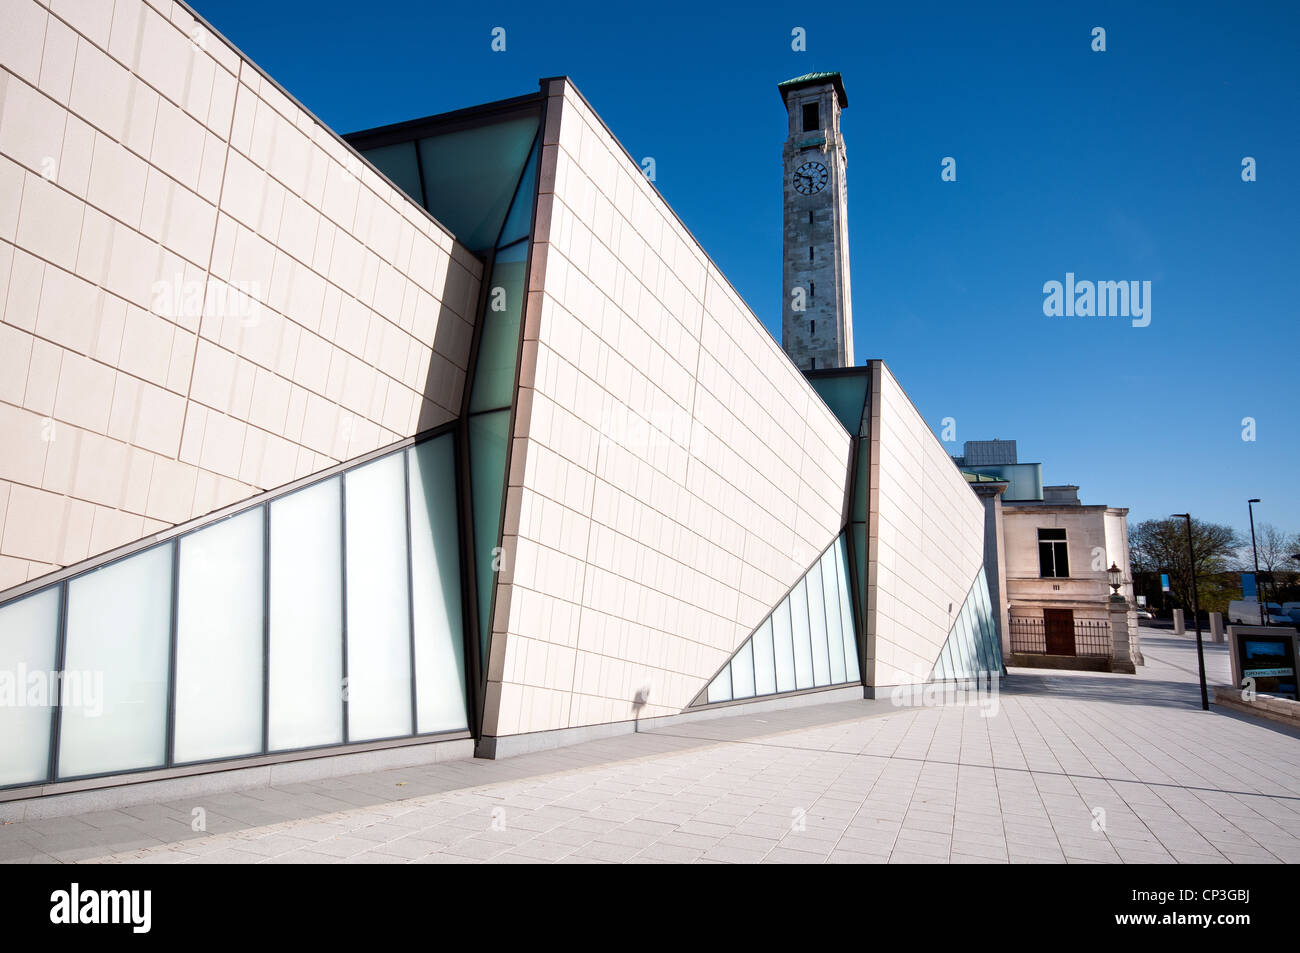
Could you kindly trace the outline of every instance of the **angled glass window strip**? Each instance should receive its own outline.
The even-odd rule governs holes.
[[[973,641],[975,652],[975,665],[978,672],[989,672],[992,665],[989,648],[989,634],[985,624],[985,616],[981,591],[987,588],[983,583],[983,570],[976,582],[974,596],[969,602],[971,609],[971,624],[973,632]]]
[[[967,625],[970,632],[969,652],[971,657],[971,669],[977,672],[987,671],[987,663],[984,634],[979,622],[978,603],[978,595],[976,595],[967,601]]]
[[[474,553],[479,619],[481,658],[486,662],[491,623],[490,615],[496,574],[497,547],[499,542],[502,498],[506,475],[505,471],[510,411],[502,410],[471,416],[468,421],[469,461],[471,484],[471,506],[473,517]]]
[[[820,562],[825,611],[830,668],[830,684],[837,684],[845,681],[846,672],[843,635],[841,629],[841,608],[836,576],[836,556],[838,544],[833,546],[824,553]]]
[[[448,434],[416,445],[408,451],[411,524],[410,528],[417,709],[417,731],[424,733],[468,728],[467,688],[462,621],[460,560],[455,489],[454,448],[452,435]]]
[[[513,399],[525,290],[527,242],[519,242],[498,253],[493,264],[476,361],[469,408],[471,414],[502,408],[509,408]]]
[[[952,629],[957,637],[954,642],[955,654],[956,661],[962,671],[968,672],[974,669],[972,637],[969,624],[969,599],[966,599],[958,610]]]
[[[854,523],[866,524],[867,516],[867,508],[868,504],[867,495],[869,472],[869,438],[863,437],[857,441],[857,456],[855,478],[855,484],[852,503],[852,519]]]
[[[782,693],[796,690],[795,665],[795,655],[790,617],[790,602],[788,597],[772,612],[773,633],[776,670],[777,692]]]
[[[504,223],[497,244],[501,248],[528,237],[531,233],[533,207],[536,189],[536,178],[539,164],[541,137],[537,135],[526,166],[522,175],[511,206]]]
[[[748,640],[736,654],[730,663],[733,691],[733,698],[738,699],[753,697],[755,693],[754,660],[752,640]]]
[[[365,150],[361,154],[406,193],[408,197],[418,205],[424,206],[425,199],[422,193],[415,141],[407,141]]]
[[[981,670],[981,656],[980,643],[982,639],[982,635],[975,610],[975,605],[977,600],[975,584],[964,603],[962,611],[965,636],[963,643],[963,650],[968,671],[977,672]]]
[[[58,685],[57,649],[61,587],[51,586],[0,607],[0,787],[44,781],[48,778],[51,740],[51,711],[57,699]]]
[[[820,559],[805,576],[805,586],[807,595],[814,687],[831,684],[827,622],[826,603],[821,570]]]
[[[846,537],[843,533],[733,655],[724,669],[710,682],[700,702],[711,703],[861,682],[846,565]]]
[[[731,678],[730,663],[713,679],[707,688],[707,699],[709,703],[732,701],[731,686]]]
[[[990,673],[1000,673],[1003,669],[1001,650],[992,621],[986,574],[981,567],[942,647],[930,676],[931,680],[960,680],[986,676]]]
[[[979,598],[981,608],[984,638],[988,662],[987,672],[1002,672],[1004,668],[1001,643],[994,617],[987,579],[982,569],[977,594]]]
[[[755,685],[755,692],[759,695],[773,694],[777,691],[776,664],[774,651],[772,618],[768,618],[753,636],[753,650]]]
[[[835,568],[840,608],[845,666],[845,681],[856,682],[861,680],[856,633],[851,595],[849,585],[847,546],[847,536],[842,534],[835,548]]]
[[[868,368],[862,368],[861,373],[847,374],[838,374],[826,377],[810,377],[808,382],[836,416],[840,422],[850,434],[857,434],[863,417],[865,399],[869,388],[870,377]]]
[[[445,433],[245,509],[0,605],[0,788],[49,781],[51,749],[58,743],[54,780],[137,771],[379,738],[468,728],[454,437]],[[16,671],[43,675],[21,705],[7,703]],[[58,671],[60,624],[66,629],[64,671]],[[352,685],[344,679],[346,644]],[[352,637],[345,642],[344,603]],[[343,729],[346,704],[352,732]]]
[[[501,533],[501,510],[505,488],[505,471],[523,312],[527,289],[526,270],[541,143],[534,124],[526,165],[515,180],[511,207],[499,232],[474,363],[470,395],[468,428],[471,480],[471,497],[481,663],[487,665],[494,598],[497,547]]]
[[[868,591],[867,584],[868,557],[869,553],[867,541],[866,522],[852,523],[851,530],[855,549],[854,580],[859,598],[859,606],[866,608]]]
[[[264,631],[263,595],[264,507],[260,506],[180,538],[178,563],[174,761],[183,764],[262,752]]]
[[[65,778],[163,766],[166,759],[173,560],[173,543],[167,542],[69,580],[63,695],[61,709],[58,777]]]
[[[798,689],[813,688],[813,656],[808,611],[809,607],[805,579],[800,579],[791,592],[789,599],[791,622],[795,655],[795,682]]]
[[[420,139],[419,149],[428,211],[465,245],[478,253],[494,247],[519,183],[521,174],[533,145],[538,126],[538,116],[524,116]]]
[[[336,476],[292,493],[270,503],[270,549],[269,746],[271,750],[297,749],[343,742],[343,618],[341,514],[341,479]]]
[[[945,644],[936,671],[942,674],[935,676],[945,679],[951,679],[955,677],[954,673],[957,671],[952,659],[954,648],[952,644]]]
[[[406,495],[404,461],[401,454],[391,454],[344,473],[346,581],[348,738],[352,742],[412,734],[411,654],[412,650],[407,555]]]

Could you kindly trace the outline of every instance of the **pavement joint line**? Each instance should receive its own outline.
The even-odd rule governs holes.
[[[1207,786],[1180,784],[1175,782],[1155,781],[1127,778],[1114,778],[1103,775],[1074,773],[1061,769],[1054,771],[1039,769],[985,764],[963,761],[942,760],[916,756],[844,751],[829,748],[823,749],[794,745],[782,745],[746,739],[729,739],[715,738],[709,740],[719,745],[730,744],[839,755],[851,758],[877,759],[912,762],[924,765],[942,765],[974,768],[1041,776],[1054,776],[1074,780],[1086,780],[1108,783],[1141,784],[1149,786],[1248,797],[1256,797],[1300,803],[1300,794],[1273,794],[1257,791],[1241,791]]]

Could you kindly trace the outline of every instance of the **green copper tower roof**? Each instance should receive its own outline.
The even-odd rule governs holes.
[[[841,75],[837,70],[833,72],[813,72],[787,80],[778,84],[778,88],[784,102],[788,92],[808,86],[830,83],[834,86],[841,108],[847,108],[848,102]]]

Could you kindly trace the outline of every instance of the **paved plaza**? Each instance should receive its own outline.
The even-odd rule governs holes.
[[[1143,633],[1147,664],[1137,676],[1015,670],[993,709],[977,704],[899,708],[888,700],[843,702],[772,713],[716,718],[499,761],[467,760],[0,826],[0,863],[101,862],[113,863],[838,862],[1300,862],[1300,736],[1289,730],[1234,714],[1200,711],[1194,640],[1147,628]],[[1228,681],[1226,649],[1210,644],[1206,654],[1211,683]],[[195,807],[206,813],[206,832],[190,830]]]

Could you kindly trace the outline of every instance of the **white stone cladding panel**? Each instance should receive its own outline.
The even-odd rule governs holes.
[[[873,412],[871,430],[873,460],[869,524],[872,530],[868,563],[868,585],[867,680],[879,690],[892,685],[919,683],[927,679],[983,561],[984,507],[887,367],[875,361]]]
[[[487,734],[507,735],[631,719],[637,690],[650,686],[644,717],[681,711],[841,529],[850,437],[574,88],[558,80],[550,86],[517,418],[504,531],[505,569],[498,587],[485,722]]]
[[[446,422],[459,411],[482,265],[450,235],[182,5],[170,1],[0,0],[0,353],[0,591]],[[237,307],[204,306],[204,288],[246,290]]]

